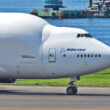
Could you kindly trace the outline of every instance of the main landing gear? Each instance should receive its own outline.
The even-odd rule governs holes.
[[[67,88],[66,93],[67,91],[67,95],[76,95],[78,90],[76,89],[78,88],[75,84],[77,79],[78,80],[81,78],[79,77],[71,77],[70,80],[71,80],[69,84],[70,86]]]

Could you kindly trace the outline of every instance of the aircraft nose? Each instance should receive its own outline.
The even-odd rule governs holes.
[[[104,59],[105,66],[106,64],[109,68],[110,66],[110,47],[105,48],[107,49],[104,48],[104,51],[102,55],[102,59]]]

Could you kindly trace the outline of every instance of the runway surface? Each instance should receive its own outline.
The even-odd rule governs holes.
[[[82,110],[89,110],[98,109],[102,110],[106,109],[110,110],[110,88],[102,87],[79,87],[78,90],[78,95],[74,96],[70,96],[66,95],[66,87],[55,87],[37,86],[7,86],[2,85],[1,87],[0,85],[0,110],[2,109],[5,110],[31,110],[29,109],[34,110],[38,109],[41,110],[54,110],[58,109],[59,110],[71,110],[75,109]]]

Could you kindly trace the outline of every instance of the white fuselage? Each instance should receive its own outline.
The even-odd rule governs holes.
[[[110,47],[102,43],[94,38],[86,37],[77,37],[78,34],[88,34],[88,32],[84,31],[85,30],[75,28],[57,27],[53,26],[49,24],[45,21],[38,17],[32,15],[15,13],[1,13],[0,16],[0,78],[22,78],[26,79],[55,78],[59,78],[77,76],[83,75],[99,71],[104,69],[110,67]]]

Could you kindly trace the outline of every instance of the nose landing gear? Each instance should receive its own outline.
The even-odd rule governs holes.
[[[66,91],[67,93],[67,95],[76,95],[77,93],[77,86],[75,84],[71,84],[73,85],[70,85],[70,87],[68,87]],[[73,83],[75,82],[71,82],[69,83]]]
[[[79,79],[79,77],[71,77],[70,80],[72,81],[68,84],[71,85],[67,88],[66,93],[67,91],[67,95],[76,95],[78,90],[76,89],[78,88],[75,84],[77,79]]]

